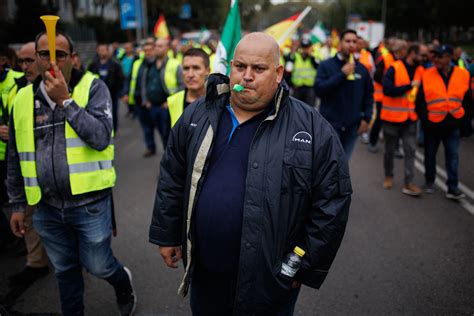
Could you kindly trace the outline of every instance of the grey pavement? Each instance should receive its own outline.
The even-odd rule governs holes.
[[[342,245],[327,279],[320,290],[303,287],[294,315],[474,315],[474,216],[459,204],[445,199],[439,188],[434,194],[416,198],[402,195],[403,176],[402,161],[398,160],[395,167],[395,181],[393,190],[383,190],[382,150],[376,154],[368,153],[363,145],[358,144],[350,165],[354,194],[347,231]],[[188,298],[183,299],[176,294],[183,271],[181,267],[175,270],[166,267],[162,261],[157,247],[148,243],[148,231],[157,182],[161,149],[156,157],[146,159],[142,157],[144,147],[138,122],[122,117],[116,140],[116,163],[118,179],[114,194],[118,227],[118,236],[112,240],[115,256],[132,270],[138,301],[136,315],[190,315]],[[59,313],[58,293],[54,279],[51,275],[34,284],[17,301],[14,310],[24,313]],[[86,315],[104,316],[117,314],[113,289],[105,282],[85,273],[86,292],[85,297]],[[462,141],[460,180],[474,190],[474,170],[472,160],[474,152],[474,138]],[[7,292],[6,279],[8,275],[23,268],[24,258],[10,258],[0,254],[0,296]],[[416,182],[423,185],[423,175],[417,171]],[[439,164],[443,164],[441,154]]]

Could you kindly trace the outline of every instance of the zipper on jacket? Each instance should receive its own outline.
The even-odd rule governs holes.
[[[57,107],[57,104],[56,106],[53,110],[53,120],[52,125],[53,133],[52,152],[52,165],[53,177],[55,185],[56,192],[57,192],[60,199],[61,199],[62,209],[64,208],[64,200],[62,195],[58,187],[55,169],[54,158],[55,138],[55,127],[56,129],[55,120],[55,115]]]

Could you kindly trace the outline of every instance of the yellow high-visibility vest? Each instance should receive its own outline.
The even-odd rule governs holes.
[[[182,114],[184,110],[185,93],[185,89],[181,91],[176,93],[172,95],[167,98],[168,107],[170,115],[171,121],[171,127],[173,127],[178,120]]]
[[[81,139],[65,119],[66,154],[69,170],[69,177],[72,195],[77,195],[109,188],[114,186],[116,178],[115,170],[113,166],[114,152],[114,146],[112,141],[104,150],[100,151],[91,148]],[[13,111],[16,144],[20,162],[21,173],[23,177],[26,197],[28,205],[36,205],[41,199],[41,189],[38,184],[36,161],[36,151],[34,133],[34,94],[32,84],[19,90],[14,102]],[[85,73],[73,91],[72,98],[80,107],[85,108],[88,104],[90,88],[95,77],[91,74]]]
[[[298,87],[307,86],[311,87],[314,85],[316,76],[316,70],[313,65],[310,59],[314,57],[308,56],[304,61],[300,53],[296,53],[295,56],[294,68],[292,72],[291,80],[294,86]]]
[[[15,96],[11,97],[12,90],[15,90],[17,87],[15,80],[25,75],[21,72],[18,72],[13,70],[9,70],[4,80],[0,84],[0,90],[1,104],[0,104],[3,108],[0,109],[0,121],[3,121],[3,125],[8,125],[8,117],[3,117],[3,113],[11,113],[12,109],[12,99]],[[0,140],[0,161],[5,161],[6,155],[7,142]]]
[[[133,64],[132,65],[130,84],[128,97],[129,97],[128,101],[130,105],[134,105],[136,104],[135,95],[137,80],[140,67],[142,65],[144,58],[140,58],[136,60],[135,60]]]

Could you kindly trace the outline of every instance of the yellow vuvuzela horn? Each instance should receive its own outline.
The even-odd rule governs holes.
[[[50,54],[50,61],[56,61],[56,24],[59,19],[59,17],[58,16],[50,15],[45,15],[40,17],[41,19],[44,23],[45,24],[48,41],[48,46]]]
[[[353,72],[348,75],[347,76],[347,80],[355,80],[355,76]],[[349,63],[353,64],[355,61],[354,62],[354,57],[352,53],[351,53],[349,57]]]

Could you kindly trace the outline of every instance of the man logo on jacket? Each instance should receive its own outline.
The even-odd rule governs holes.
[[[279,47],[272,37],[261,33],[251,33],[243,38],[237,46],[231,66],[230,78],[215,73],[209,77],[206,95],[186,108],[171,132],[168,145],[161,164],[159,181],[150,232],[150,242],[160,246],[160,253],[168,267],[177,268],[177,262],[182,258],[186,270],[178,293],[185,296],[191,290],[191,307],[194,315],[292,315],[301,284],[316,288],[321,287],[342,240],[348,216],[352,191],[347,163],[343,149],[335,132],[315,109],[289,96],[288,88],[283,79],[283,68],[279,63]],[[305,251],[301,266],[293,279],[280,276],[282,261],[297,246]],[[230,89],[237,84],[243,86],[243,91],[239,92]],[[305,142],[292,141],[295,137]]]

